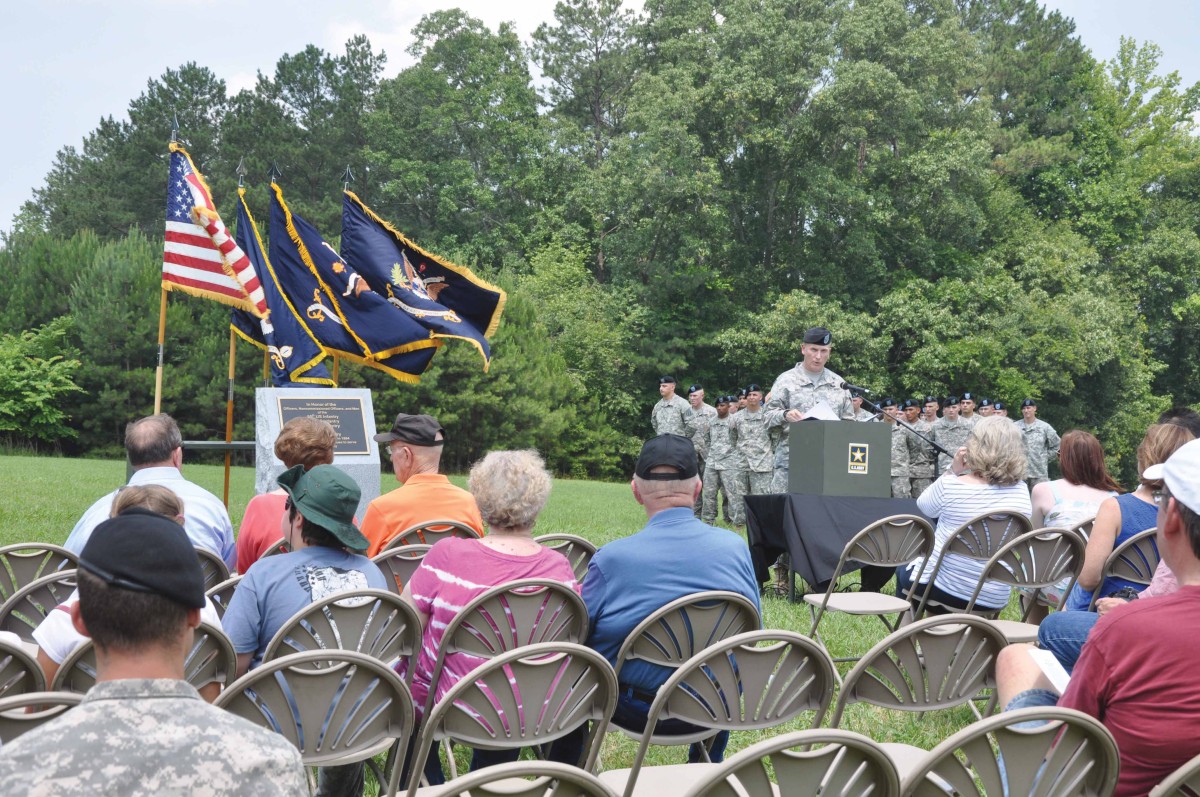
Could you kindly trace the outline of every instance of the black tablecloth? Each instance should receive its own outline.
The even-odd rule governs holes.
[[[811,585],[821,584],[831,579],[846,542],[872,522],[896,514],[915,514],[921,516],[914,499],[885,498],[835,497],[792,493],[746,496],[748,538],[756,578],[761,584],[769,579],[769,566],[784,552],[790,553],[793,570]]]

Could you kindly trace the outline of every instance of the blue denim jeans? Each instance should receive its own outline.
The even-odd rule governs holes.
[[[1099,615],[1093,612],[1079,611],[1060,611],[1049,614],[1038,627],[1038,646],[1051,652],[1068,673],[1072,672],[1090,632],[1099,619]]]

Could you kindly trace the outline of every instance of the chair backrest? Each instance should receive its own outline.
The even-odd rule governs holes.
[[[1084,540],[1085,544],[1090,539],[1090,535],[1095,521],[1095,516],[1079,521],[1070,527],[1070,530],[1076,533]]]
[[[202,621],[195,631],[194,642],[185,661],[185,680],[194,687],[199,688],[214,682],[228,685],[236,672],[236,655],[232,643],[220,628]],[[86,693],[96,682],[96,661],[93,641],[89,639],[79,645],[62,661],[51,685],[51,691]]]
[[[584,769],[593,770],[608,722],[616,705],[617,685],[615,673],[605,658],[587,647],[567,642],[550,642],[524,646],[501,654],[474,669],[469,676],[454,684],[425,716],[411,768],[408,797],[414,796],[432,743],[449,738],[477,748],[509,749],[542,745],[564,736],[588,721],[591,725],[585,745]],[[393,769],[391,788],[395,787],[399,774],[399,767]]]
[[[396,547],[391,547],[384,550],[371,559],[386,575],[390,575],[389,588],[397,594],[402,594],[405,586],[418,567],[432,545],[414,543]]]
[[[984,561],[988,560],[1006,543],[1032,530],[1031,521],[1019,512],[986,513],[969,520],[951,534],[942,547],[927,581],[920,585],[915,580],[909,597],[916,594],[921,587],[925,588],[914,616],[919,619],[923,614],[929,598],[929,593],[948,554],[955,554],[969,558]]]
[[[845,546],[831,579],[820,608],[823,613],[847,563],[852,561],[867,566],[880,566],[895,567],[912,561],[918,557],[928,558],[932,554],[935,538],[934,528],[926,519],[918,516],[901,514],[887,517],[869,524],[854,536]]]
[[[7,745],[22,734],[56,718],[82,700],[83,695],[58,692],[37,691],[8,696],[0,697],[0,744]]]
[[[281,735],[299,749],[306,765],[317,766],[346,764],[369,758],[395,745],[402,755],[414,723],[411,695],[400,677],[386,663],[353,651],[322,651],[292,654],[260,665],[226,688],[213,704]],[[337,660],[339,666],[320,666],[325,662]],[[395,768],[400,770],[403,761],[395,761]]]
[[[284,537],[280,537],[266,550],[263,553],[260,558],[275,555],[291,552],[290,546]]]
[[[384,550],[391,548],[415,543],[431,545],[441,539],[448,537],[457,537],[469,539],[477,539],[482,536],[474,529],[461,521],[443,519],[424,522],[413,526],[400,532],[386,544]]]
[[[54,608],[68,599],[76,587],[76,571],[72,569],[53,572],[39,578],[19,589],[0,606],[0,630],[16,633],[22,640],[33,641],[33,632]]]
[[[1151,790],[1149,797],[1200,797],[1200,756],[1196,756],[1182,765]]]
[[[917,711],[945,708],[967,703],[983,689],[995,687],[995,663],[999,652],[1007,643],[1003,634],[983,618],[965,614],[948,614],[920,620],[893,632],[867,652],[846,676],[840,691],[831,727],[837,727],[847,705],[859,702],[900,710]]]
[[[74,553],[58,545],[39,543],[20,543],[0,547],[0,605],[22,587],[43,576],[64,570],[76,569],[78,558]]]
[[[594,775],[582,769],[564,764],[550,761],[523,760],[490,766],[461,776],[440,787],[429,787],[429,797],[517,797],[616,797],[616,793]],[[535,778],[524,784],[521,779]]]
[[[740,594],[727,591],[704,591],[679,598],[658,609],[635,627],[626,638],[618,652],[616,668],[618,676],[626,660],[636,659],[663,666],[675,668],[705,648],[723,639],[761,627],[758,611],[752,602]]]
[[[204,580],[204,587],[206,591],[228,579],[230,575],[229,568],[221,557],[206,548],[196,547],[196,552],[199,559]]]
[[[647,714],[646,726],[627,781],[626,794],[630,794],[660,720],[674,719],[711,730],[759,730],[780,725],[807,711],[814,711],[813,726],[819,726],[831,701],[837,677],[832,659],[818,643],[795,632],[777,630],[748,631],[716,642],[685,661],[659,688]]]
[[[427,716],[436,696],[438,681],[443,671],[446,657],[454,653],[463,653],[486,659],[523,646],[554,641],[582,644],[586,639],[588,631],[588,615],[586,605],[571,587],[551,579],[525,579],[494,586],[467,603],[448,624],[442,639],[430,678],[430,686],[423,716]]]
[[[1136,583],[1147,585],[1151,582],[1161,557],[1157,548],[1156,536],[1157,530],[1153,528],[1138,533],[1116,546],[1104,564],[1100,583],[1092,597],[1089,610],[1093,610],[1097,600],[1103,597],[1104,582],[1109,578],[1119,578]]]
[[[46,687],[43,670],[35,658],[23,646],[0,639],[0,698],[26,693],[43,691]]]
[[[206,591],[206,595],[211,601],[219,617],[223,618],[225,612],[236,588],[243,576],[240,574],[231,577],[213,586]]]
[[[713,767],[684,793],[684,797],[774,797],[782,793],[792,797],[819,797],[824,794],[842,797],[899,797],[900,783],[895,765],[878,743],[860,734],[834,729],[814,729],[773,736],[749,747]]]
[[[1083,565],[1086,544],[1076,532],[1066,529],[1047,527],[1026,533],[1004,544],[988,561],[965,610],[971,612],[986,582],[990,580],[1034,590],[1031,599],[1027,602],[1025,617],[1032,611],[1040,589],[1054,585],[1066,578],[1069,582],[1063,594],[1069,594]]]
[[[562,553],[568,560],[571,565],[577,579],[582,581],[587,572],[588,566],[592,558],[599,549],[587,539],[576,535],[563,533],[553,533],[534,537],[535,541],[544,546]]]
[[[349,650],[358,652],[389,663],[399,658],[412,656],[421,647],[422,625],[414,608],[394,593],[386,590],[365,589],[332,595],[307,606],[283,624],[266,646],[263,655],[263,662],[302,651],[319,650]]]
[[[1049,707],[1016,710],[985,718],[955,733],[926,754],[904,778],[903,793],[908,797],[943,797],[947,794],[989,796],[994,795],[1028,795],[1032,797],[1105,797],[1111,794],[1116,784],[1119,761],[1117,747],[1111,735],[1101,723],[1086,714],[1068,709]],[[1017,727],[1040,719],[1046,723],[1035,727]]]

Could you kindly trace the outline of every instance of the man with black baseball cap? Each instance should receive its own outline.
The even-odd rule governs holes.
[[[688,438],[667,433],[646,441],[636,463],[631,488],[635,499],[645,508],[648,522],[640,532],[605,544],[591,561],[581,589],[590,617],[590,633],[587,643],[614,664],[621,645],[632,629],[657,609],[678,598],[706,590],[728,590],[742,594],[759,608],[759,592],[746,542],[734,532],[710,526],[694,518],[690,507],[701,490],[694,447]],[[627,662],[621,669],[619,698],[613,720],[623,728],[642,729],[656,689],[670,676],[671,670],[636,660]],[[679,733],[693,727],[673,720],[658,724],[660,733]],[[720,761],[729,734],[721,734],[710,749],[714,761]],[[689,760],[703,760],[699,746],[693,744]]]
[[[96,526],[80,556],[78,574],[79,601],[70,608],[76,629],[94,640],[97,681],[78,707],[4,745],[0,752],[0,782],[6,795],[59,794],[159,795],[201,783],[211,795],[291,795],[307,793],[307,780],[298,750],[281,737],[228,712],[209,706],[184,679],[184,666],[205,601],[202,571],[192,543],[178,523],[149,510],[131,509]]]
[[[839,375],[827,369],[826,365],[832,350],[832,334],[825,327],[812,327],[806,331],[801,348],[802,360],[775,380],[765,407],[766,422],[769,428],[781,427],[785,434],[776,449],[774,473],[771,490],[774,494],[788,492],[789,442],[786,434],[788,424],[803,420],[819,404],[823,404],[841,420],[854,420],[854,411],[849,390],[842,388],[843,380]]]
[[[385,444],[385,451],[391,461],[396,479],[402,486],[369,502],[362,524],[362,532],[369,542],[367,553],[371,557],[377,554],[398,534],[420,523],[443,519],[461,522],[483,535],[484,528],[477,504],[470,493],[452,484],[446,476],[439,473],[440,461],[447,433],[437,420],[429,415],[399,413],[390,431],[375,435],[375,441]]]

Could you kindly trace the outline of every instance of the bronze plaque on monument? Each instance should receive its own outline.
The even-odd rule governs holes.
[[[323,398],[311,396],[293,397],[278,396],[277,399],[281,426],[296,417],[310,416],[330,423],[338,436],[334,451],[335,455],[366,455],[372,453],[371,443],[368,439],[364,417],[364,404],[361,398]]]

